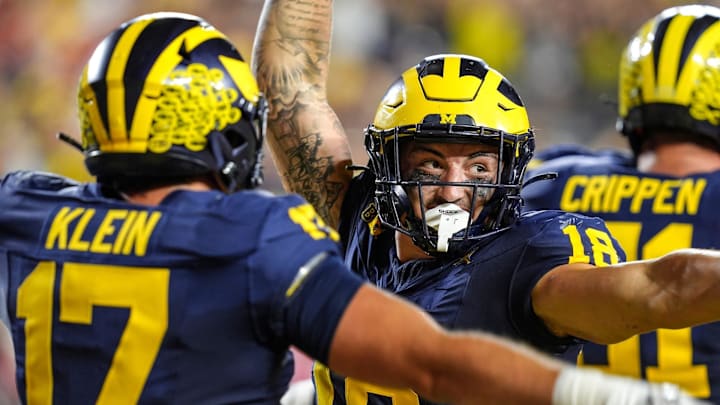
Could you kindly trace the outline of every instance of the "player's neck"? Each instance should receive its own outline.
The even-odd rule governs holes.
[[[177,190],[206,191],[213,189],[205,182],[201,181],[192,181],[194,182],[164,186],[159,187],[144,191],[130,194],[121,193],[125,200],[137,204],[153,206],[158,205],[171,193]]]
[[[645,151],[638,156],[638,169],[642,172],[646,172],[662,174],[681,177],[699,173],[705,173],[720,170],[720,154],[715,151],[693,143],[674,143],[670,144],[659,144],[654,149]]]
[[[416,245],[415,245],[410,237],[400,232],[395,232],[395,237],[396,253],[399,260],[402,263],[412,260],[423,259],[430,259],[433,257],[426,253]]]

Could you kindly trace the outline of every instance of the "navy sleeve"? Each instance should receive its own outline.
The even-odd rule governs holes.
[[[337,233],[324,225],[314,209],[306,202],[296,197],[279,198],[268,212],[262,234],[257,236],[260,240],[258,249],[249,260],[249,292],[251,312],[257,338],[262,342],[280,347],[294,344],[312,356],[325,357],[341,314],[361,283],[341,262]],[[319,262],[312,262],[316,257],[327,257]]]
[[[326,364],[330,348],[336,329],[345,310],[357,291],[364,282],[346,268],[338,256],[326,256],[313,267],[305,280],[297,291],[285,300],[285,321],[287,338],[296,346],[312,357]]]
[[[600,218],[564,213],[557,211],[542,211],[523,218],[522,230],[528,234],[528,241],[521,255],[522,258],[513,279],[511,290],[513,306],[512,311],[516,319],[526,319],[518,325],[524,336],[533,336],[538,346],[545,347],[558,339],[546,327],[544,323],[533,311],[531,297],[532,290],[540,279],[548,272],[561,265],[572,263],[587,263],[599,266],[614,264],[625,260],[625,253],[615,238],[611,235],[604,222]],[[572,344],[574,339],[569,338],[565,343]]]

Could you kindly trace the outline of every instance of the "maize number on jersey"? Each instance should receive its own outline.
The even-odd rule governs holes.
[[[73,263],[65,263],[62,267],[58,301],[60,322],[91,325],[94,306],[128,308],[130,313],[96,403],[103,404],[123,402],[136,404],[156,357],[166,331],[168,322],[169,269],[108,266]],[[19,287],[17,298],[17,317],[25,319],[26,395],[28,405],[53,403],[53,368],[51,351],[55,279],[58,273],[55,262],[40,262]]]
[[[656,332],[657,340],[657,366],[645,366],[645,378],[650,381],[659,382],[671,382],[679,385],[690,394],[704,399],[710,395],[710,387],[707,366],[693,364],[693,348],[691,328],[673,330],[661,329]],[[607,226],[626,251],[628,260],[655,258],[674,250],[690,247],[692,243],[693,228],[692,224],[671,223],[647,241],[644,245],[640,246],[642,224],[638,222],[608,222]],[[642,374],[640,357],[642,352],[640,338],[635,336],[622,342],[607,346],[607,366],[593,366],[613,373],[640,378]],[[584,360],[581,355],[578,362],[582,365]]]

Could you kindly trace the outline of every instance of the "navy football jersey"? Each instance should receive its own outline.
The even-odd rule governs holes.
[[[618,244],[609,234],[602,220],[578,215],[547,211],[524,215],[511,229],[478,242],[462,258],[417,260],[400,263],[396,257],[393,230],[381,232],[373,199],[374,180],[366,173],[354,179],[346,198],[340,229],[341,239],[345,244],[346,264],[377,285],[417,304],[443,326],[457,330],[481,330],[528,343],[545,352],[559,354],[578,347],[579,341],[572,337],[558,337],[551,333],[532,309],[531,291],[542,276],[557,266],[577,262],[605,265],[624,260],[624,255]],[[339,376],[316,364],[314,374],[319,405],[342,404],[413,404],[428,402],[409,390],[390,389]]]
[[[638,172],[634,167],[632,159],[607,152],[592,152],[580,147],[575,149],[565,146],[562,154],[552,150],[538,155],[539,159],[530,175],[556,171],[558,178],[552,181],[541,181],[528,186],[523,191],[526,209],[558,209],[603,217],[612,233],[624,247],[628,260],[655,258],[674,250],[690,247],[720,249],[720,218],[714,205],[720,203],[720,172],[716,172],[679,178]],[[673,330],[661,330],[633,337],[623,342],[607,346],[586,343],[578,363],[595,366],[606,371],[645,379],[656,382],[666,381],[678,384],[690,394],[720,403],[720,323],[712,323],[693,328]]]
[[[104,196],[97,184],[79,184],[48,174],[17,172],[4,177],[0,190],[0,284],[15,345],[18,389],[24,404],[164,403],[211,404],[241,403],[276,404],[287,388],[294,367],[287,347],[292,344],[318,359],[326,360],[334,331],[345,308],[361,284],[360,278],[342,269],[336,232],[324,226],[308,203],[295,196],[277,197],[251,190],[228,195],[218,192],[174,191],[159,206],[143,206]],[[325,256],[336,266],[321,265],[308,272],[298,270],[313,258]]]

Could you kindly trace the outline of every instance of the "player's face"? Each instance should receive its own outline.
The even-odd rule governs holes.
[[[454,143],[428,143],[410,142],[401,148],[401,173],[403,180],[422,181],[459,182],[478,184],[491,184],[496,182],[498,167],[498,148],[490,145],[480,144]],[[478,187],[474,208],[472,204],[473,192],[474,187],[463,186],[433,185],[422,187],[422,197],[417,187],[408,187],[407,192],[417,217],[421,219],[420,202],[421,197],[426,212],[431,209],[442,204],[452,203],[469,212],[473,207],[472,218],[476,219],[485,203],[492,195],[494,189],[486,187]]]

